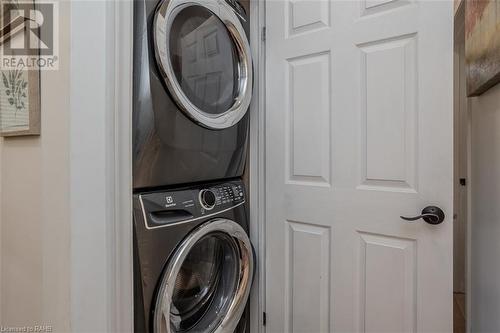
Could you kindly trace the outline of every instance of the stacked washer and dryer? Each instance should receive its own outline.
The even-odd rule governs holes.
[[[134,4],[133,174],[134,242],[134,319],[136,332],[247,332],[249,327],[247,305],[255,267],[254,253],[248,235],[248,229],[245,186],[241,180],[246,161],[249,125],[248,111],[252,94],[252,63],[248,36],[249,22],[248,9],[235,0],[136,0]]]

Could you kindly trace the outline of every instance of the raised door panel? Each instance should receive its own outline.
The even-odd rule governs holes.
[[[285,283],[285,332],[309,332],[326,333],[330,331],[329,309],[330,305],[330,264],[331,260],[330,251],[330,228],[306,223],[287,221],[285,245],[286,250]]]
[[[412,3],[412,0],[363,0],[362,3],[362,15],[369,15],[373,14],[392,10]]]
[[[287,157],[285,166],[287,170],[287,183],[292,183],[306,185],[330,186],[331,163],[330,154],[330,110],[331,106],[330,79],[330,51],[288,59],[287,81],[288,91],[288,113],[286,146]]]
[[[362,135],[362,185],[367,188],[394,190],[416,191],[417,164],[417,106],[416,35],[408,35],[385,40],[367,43],[359,46],[362,54]]]
[[[359,290],[359,304],[358,308],[359,324],[359,330],[366,333],[389,332],[415,332],[416,324],[416,244],[416,240],[364,233],[359,233],[359,272],[358,276]]]
[[[288,23],[288,26],[286,30],[289,37],[297,35],[311,32],[326,28],[330,25],[330,1],[320,0],[288,0],[285,7],[287,12],[286,15]]]

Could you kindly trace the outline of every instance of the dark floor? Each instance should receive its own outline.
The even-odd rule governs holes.
[[[461,293],[454,293],[453,302],[453,307],[454,315],[453,313],[454,321],[454,333],[464,333],[466,332],[466,328],[465,301],[465,294]]]

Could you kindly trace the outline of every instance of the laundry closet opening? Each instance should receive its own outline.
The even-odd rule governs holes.
[[[256,267],[254,250],[250,240],[249,203],[246,179],[249,147],[250,103],[253,97],[254,73],[252,54],[250,47],[250,9],[238,1],[174,0],[136,0],[134,4],[133,105],[132,109],[133,213],[134,329],[138,332],[171,333],[176,332],[249,332],[250,323],[250,294]]]

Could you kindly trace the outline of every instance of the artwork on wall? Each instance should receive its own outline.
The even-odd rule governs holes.
[[[40,111],[39,70],[28,70],[21,68],[10,70],[1,70],[0,93],[0,136],[30,135],[40,135]]]
[[[26,68],[22,63],[14,67],[0,68],[0,136],[40,135],[40,69]],[[5,20],[5,13],[2,13],[2,26],[0,30],[0,45],[8,42],[12,45],[19,44],[24,45],[25,33],[30,30],[25,28],[26,22],[30,22],[26,18],[14,15],[9,20]],[[8,1],[9,5],[15,10],[16,1]],[[5,1],[0,1],[0,4],[5,4]]]
[[[465,46],[467,69],[467,96],[476,96],[480,95],[496,84],[500,82],[500,1],[496,0],[466,0],[465,15]]]

